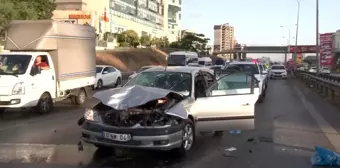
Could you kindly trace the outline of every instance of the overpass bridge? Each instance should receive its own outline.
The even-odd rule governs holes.
[[[315,53],[316,51],[316,46],[314,45],[300,45],[296,46],[249,46],[234,48],[233,50],[229,50],[219,51],[213,52],[214,55],[221,54],[241,53]]]

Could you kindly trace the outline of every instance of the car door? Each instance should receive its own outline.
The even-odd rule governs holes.
[[[245,130],[254,129],[255,104],[259,96],[259,92],[258,83],[257,79],[252,75],[247,74],[242,72],[243,73],[235,73],[229,74],[222,76],[207,89],[205,97],[198,97],[195,102],[190,108],[190,113],[194,115],[197,121],[196,124],[196,129],[199,131],[219,131],[236,129]]]
[[[117,80],[118,76],[117,70],[115,68],[111,67],[109,67],[110,78],[113,85],[114,84],[115,84]]]
[[[112,84],[109,82],[113,81],[110,79],[110,73],[109,75],[110,70],[109,72],[109,67],[105,67],[102,72],[102,77],[103,85],[106,86]]]

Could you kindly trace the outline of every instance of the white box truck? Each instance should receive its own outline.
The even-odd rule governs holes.
[[[11,51],[6,53],[0,53],[0,113],[6,109],[11,108],[26,108],[35,107],[37,112],[44,113],[50,112],[53,108],[55,102],[70,98],[74,104],[80,105],[84,103],[91,93],[92,88],[95,83],[96,66],[95,39],[96,37],[94,28],[90,26],[74,24],[49,20],[12,21],[9,26],[5,42],[5,50]],[[46,66],[43,68],[37,65],[37,56]]]

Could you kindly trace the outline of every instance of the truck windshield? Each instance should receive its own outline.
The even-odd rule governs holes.
[[[169,55],[168,60],[168,66],[185,66],[186,64],[186,56],[184,55]]]
[[[16,55],[13,54],[9,55],[0,55],[0,75],[18,75],[26,73],[26,71],[31,60],[32,56],[28,55]]]
[[[142,72],[137,76],[126,83],[125,86],[130,86],[137,85],[149,87],[154,87],[159,88],[176,91],[184,95],[185,96],[190,96],[191,92],[192,84],[192,78],[190,73],[175,72],[159,71],[156,71],[152,72]]]

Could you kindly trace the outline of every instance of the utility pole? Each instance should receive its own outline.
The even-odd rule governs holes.
[[[319,45],[319,0],[316,0],[316,50],[317,66],[317,72],[319,72],[320,68],[320,63],[319,48],[320,48]]]
[[[298,38],[299,24],[300,7],[300,2],[301,2],[300,0],[296,0],[298,4],[297,20],[296,26],[296,30],[295,43],[296,48],[298,44]],[[296,63],[297,54],[297,50],[295,50],[295,54],[293,56],[293,62]]]

